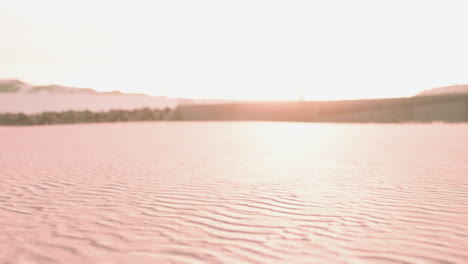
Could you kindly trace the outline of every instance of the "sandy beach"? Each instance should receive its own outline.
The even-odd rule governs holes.
[[[28,127],[0,127],[0,263],[335,263],[468,263],[468,231],[468,125],[452,124],[356,125],[252,122],[163,122],[153,123],[67,125]]]

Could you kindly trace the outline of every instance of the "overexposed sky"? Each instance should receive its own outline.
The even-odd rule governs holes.
[[[409,1],[345,1],[245,0],[227,1],[131,0],[127,1],[111,0],[0,0],[0,78],[16,78],[35,84],[57,84],[92,88],[103,91],[114,90],[180,97],[208,98],[297,99],[303,94],[306,99],[339,99],[410,96],[422,90],[438,86],[468,83],[468,21],[466,1]]]

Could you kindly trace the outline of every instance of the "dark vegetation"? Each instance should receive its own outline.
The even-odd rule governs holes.
[[[228,120],[283,121],[310,122],[367,122],[386,123],[409,122],[431,122],[435,121],[454,122],[468,122],[468,94],[452,94],[450,95],[423,96],[404,98],[372,99],[362,100],[327,101],[304,101],[244,103],[238,103],[203,105],[182,105],[177,108],[171,118],[175,120],[217,120],[221,121]]]
[[[166,119],[171,111],[169,108],[159,109],[141,108],[143,109],[127,110],[114,110],[98,112],[86,111],[75,111],[53,112],[46,112],[35,114],[13,113],[6,113],[0,114],[0,125],[36,125],[59,124],[88,123],[113,122],[145,121],[158,121]]]

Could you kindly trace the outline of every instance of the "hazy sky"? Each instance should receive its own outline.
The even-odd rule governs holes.
[[[332,99],[407,96],[435,86],[468,83],[468,21],[466,1],[374,1],[299,1],[289,0],[279,1],[267,0],[203,1],[83,0],[77,1],[55,0],[0,0],[0,78],[17,78],[35,84],[48,84],[52,83],[105,90],[118,90],[159,95],[206,98],[298,99],[302,92],[307,99]]]

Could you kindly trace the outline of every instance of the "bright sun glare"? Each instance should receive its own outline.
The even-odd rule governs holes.
[[[97,1],[87,0],[74,2],[54,0],[34,1],[22,0],[12,1],[0,0],[0,40],[2,44],[0,51],[0,66],[1,78],[18,78],[34,84],[58,83],[63,85],[181,97],[207,98],[276,99],[337,99],[411,96],[423,90],[437,86],[467,83],[468,62],[468,36],[465,32],[468,20],[464,1],[393,1],[389,2],[365,1],[187,1]]]

